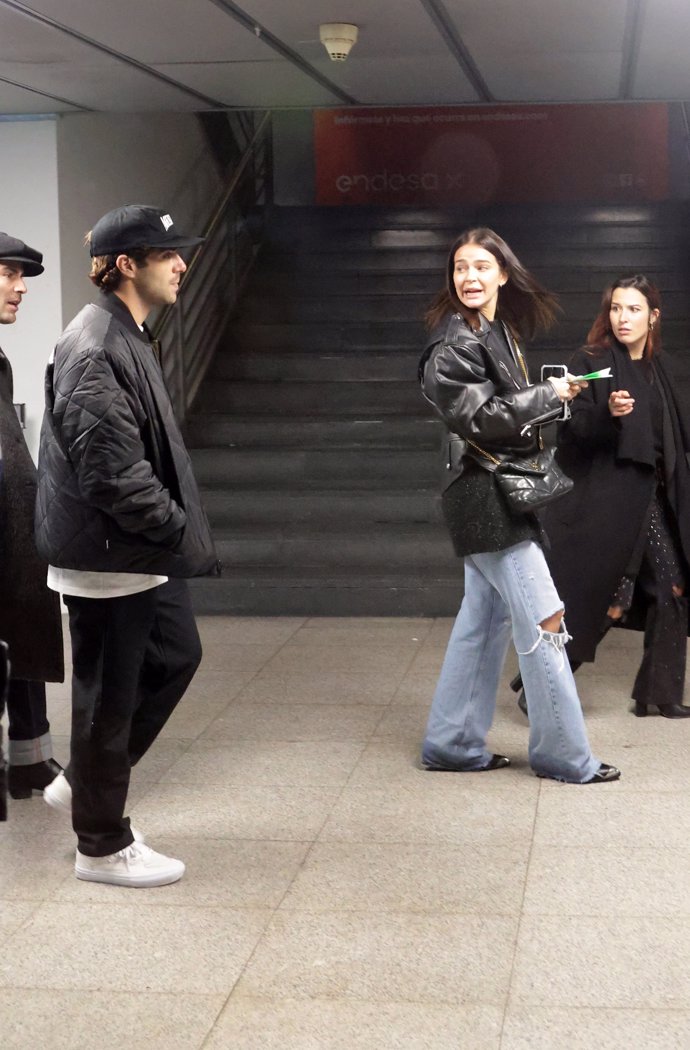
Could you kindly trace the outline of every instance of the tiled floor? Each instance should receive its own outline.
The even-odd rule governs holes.
[[[40,799],[12,803],[9,823],[0,827],[0,1046],[5,1050],[114,1050],[134,1046],[155,1050],[541,1050],[690,1048],[690,723],[631,716],[628,695],[640,648],[640,636],[613,631],[595,664],[577,675],[595,752],[624,770],[619,784],[574,787],[535,779],[526,762],[527,725],[506,685],[514,663],[507,667],[491,742],[514,759],[512,768],[478,776],[424,773],[416,765],[425,716],[450,626],[450,621],[251,619],[207,618],[200,621],[206,658],[187,696],[132,780],[131,815],[151,844],[185,860],[188,875],[176,886],[134,891],[79,882],[72,876],[73,833]],[[67,759],[68,688],[50,689],[51,715],[60,758]]]

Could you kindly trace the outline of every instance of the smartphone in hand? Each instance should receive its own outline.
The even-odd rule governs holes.
[[[541,366],[541,380],[543,381],[551,377],[567,379],[568,373],[567,365],[563,364]],[[555,421],[563,421],[569,419],[571,414],[570,409],[570,403],[566,401],[561,402],[561,412],[559,416],[555,417]]]

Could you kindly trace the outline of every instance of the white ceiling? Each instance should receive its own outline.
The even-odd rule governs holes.
[[[690,99],[690,0],[236,0],[0,0],[0,115],[88,111],[194,110],[224,107],[254,108],[313,107],[349,104],[380,105],[640,99]],[[359,40],[346,63],[331,63],[317,37],[320,22],[347,21],[359,25]]]

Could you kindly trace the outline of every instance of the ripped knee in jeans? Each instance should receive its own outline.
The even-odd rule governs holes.
[[[565,665],[565,647],[571,638],[567,631],[564,621],[564,610],[562,609],[536,625],[538,636],[533,646],[524,652],[517,649],[518,656],[526,656],[536,651],[542,641],[557,651],[560,657],[559,673]]]
[[[543,620],[538,626],[545,631],[556,634],[560,631],[561,626],[564,614],[564,609],[562,609]]]

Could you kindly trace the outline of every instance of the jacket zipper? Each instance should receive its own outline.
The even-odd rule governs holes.
[[[499,361],[499,366],[504,370],[506,374],[513,384],[517,389],[521,389],[520,385],[517,380],[510,372],[506,365],[504,361]]]

